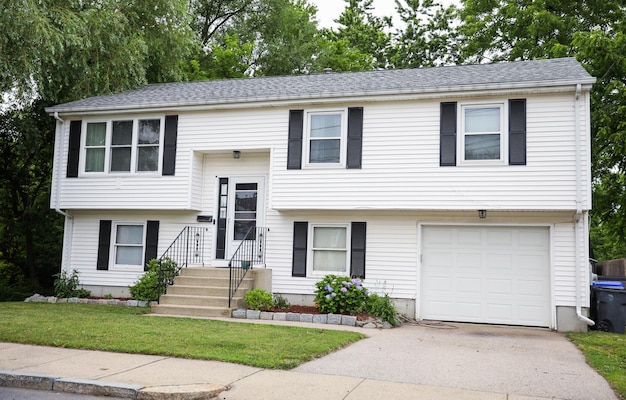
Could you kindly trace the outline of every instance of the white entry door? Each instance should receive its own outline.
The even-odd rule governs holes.
[[[228,190],[228,213],[226,235],[226,249],[227,259],[230,259],[241,243],[248,231],[252,228],[258,226],[263,226],[264,208],[264,177],[231,177]]]
[[[448,321],[471,322],[534,326],[550,326],[551,315],[550,266],[550,237],[548,228],[543,227],[457,226],[424,226],[422,232],[422,261],[421,318]]]

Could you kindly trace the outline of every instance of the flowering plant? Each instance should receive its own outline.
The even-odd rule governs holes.
[[[356,314],[366,312],[368,307],[368,299],[370,292],[363,286],[362,281],[358,278],[352,278],[345,276],[328,275],[320,281],[316,283],[315,298],[315,303],[319,311],[323,313]]]

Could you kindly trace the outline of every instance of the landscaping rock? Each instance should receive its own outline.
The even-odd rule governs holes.
[[[376,324],[372,322],[369,322],[364,325],[361,327],[368,329],[373,329],[377,328],[377,326]]]
[[[273,320],[273,317],[274,313],[273,312],[261,311],[260,315],[260,319],[263,320]]]
[[[300,320],[300,314],[298,313],[287,313],[286,316],[286,320],[289,321],[299,322]]]
[[[328,314],[327,317],[327,322],[328,324],[339,325],[341,324],[342,316],[343,315],[337,314]]]
[[[311,314],[300,314],[300,322],[306,322],[311,323],[313,319],[313,315]]]
[[[287,313],[283,312],[275,312],[273,318],[273,320],[278,321],[286,321],[286,317]]]
[[[392,326],[389,322],[384,321],[382,324],[382,328],[385,329],[391,329],[393,328],[393,324]]]
[[[259,319],[261,311],[259,310],[247,310],[246,313],[246,318],[249,319]]]
[[[47,297],[43,296],[39,294],[35,294],[25,299],[25,302],[47,302]]]
[[[246,317],[246,309],[235,309],[237,310],[233,310],[232,315],[233,318],[241,319],[245,319]]]
[[[323,324],[327,324],[328,318],[327,314],[314,314],[312,318],[312,322],[314,323]]]
[[[342,315],[341,320],[341,325],[350,326],[355,326],[357,321],[357,320],[356,316]]]
[[[49,297],[48,298],[48,303],[55,303],[57,302],[57,298],[53,296]]]
[[[70,303],[77,303],[79,302],[79,298],[75,297],[71,297],[73,298],[69,298],[68,301]]]
[[[128,300],[126,303],[127,306],[131,306],[136,307],[138,306],[138,301],[136,300]]]

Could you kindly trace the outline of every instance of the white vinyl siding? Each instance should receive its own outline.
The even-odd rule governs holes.
[[[362,169],[326,168],[307,168],[300,170],[286,170],[289,107],[180,113],[179,118],[175,176],[110,176],[65,178],[69,123],[64,124],[61,190],[58,203],[53,195],[51,205],[64,209],[146,209],[197,210],[199,197],[197,183],[203,173],[215,176],[211,171],[201,171],[195,154],[210,158],[219,154],[232,159],[232,150],[241,150],[241,162],[252,152],[271,152],[270,181],[267,189],[271,194],[271,207],[283,210],[313,209],[328,210],[375,209],[440,210],[571,210],[576,208],[576,179],[574,105],[574,93],[527,96],[527,166],[495,165],[468,166],[463,168],[444,168],[439,166],[439,100],[369,103],[364,105]],[[583,210],[590,208],[589,167],[588,111],[581,105],[580,117],[582,142],[580,160],[582,167]],[[507,101],[505,97],[495,97],[492,102]]]
[[[283,210],[312,209],[372,209],[381,210],[390,209],[425,210],[429,209],[462,210],[488,209],[505,210],[576,210],[576,181],[575,138],[578,133],[583,144],[580,161],[584,167],[581,183],[583,192],[583,209],[590,208],[589,172],[589,149],[585,129],[578,131],[574,123],[574,93],[559,95],[526,95],[527,102],[527,165],[513,166],[501,163],[496,165],[465,165],[461,168],[447,168],[439,166],[439,127],[440,101],[399,102],[380,104],[368,104],[364,107],[362,169],[354,170],[303,170],[296,172],[286,169],[286,143],[276,149],[272,190],[274,207]],[[580,112],[580,124],[586,124],[586,113]],[[472,98],[462,102],[472,104]],[[508,98],[500,98],[504,105]]]

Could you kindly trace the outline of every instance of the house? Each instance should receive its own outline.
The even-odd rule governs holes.
[[[423,319],[549,327],[564,331],[586,329],[589,302],[588,214],[591,204],[590,145],[590,88],[595,81],[574,58],[416,69],[339,73],[149,85],[118,94],[93,97],[46,109],[57,121],[51,207],[66,216],[62,270],[78,270],[82,285],[96,293],[123,294],[143,274],[145,261],[163,254],[187,226],[197,230],[192,258],[185,267],[226,267],[250,227],[266,227],[262,268],[271,270],[271,289],[298,304],[312,304],[314,284],[327,273],[361,276],[370,290],[391,295],[401,312]]]

